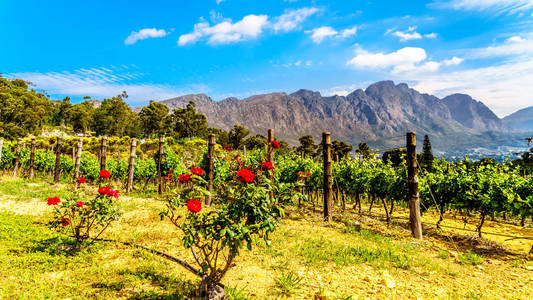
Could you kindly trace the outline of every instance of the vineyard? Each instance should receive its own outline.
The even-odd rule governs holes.
[[[480,280],[487,276],[506,278],[505,267],[508,261],[514,264],[511,282],[521,287],[505,293],[507,298],[528,298],[532,295],[531,262],[533,231],[533,179],[511,163],[473,162],[466,159],[453,163],[437,159],[428,170],[404,156],[398,161],[385,162],[375,157],[349,156],[337,157],[332,162],[328,151],[321,157],[306,156],[278,145],[269,133],[270,145],[253,151],[237,150],[200,139],[148,139],[140,141],[128,138],[39,138],[0,142],[2,179],[2,240],[13,241],[16,249],[4,249],[0,251],[18,251],[39,261],[49,254],[69,262],[71,254],[79,257],[77,264],[88,266],[103,250],[110,263],[121,264],[123,271],[108,282],[91,285],[84,296],[156,298],[188,297],[201,277],[200,288],[207,290],[221,285],[229,299],[288,296],[345,299],[350,296],[379,297],[386,294],[412,298],[399,278],[418,282],[426,276],[436,280],[433,274],[444,274],[444,289],[413,288],[419,296],[425,298],[457,298],[482,296],[478,290],[462,288],[460,283],[449,285],[458,272],[482,272]],[[69,235],[64,232],[44,231],[41,226],[50,215],[44,199],[53,196],[66,200],[74,189],[81,195],[89,195],[92,187],[103,187],[117,186],[122,215],[108,219],[100,234],[114,221],[107,231],[101,235],[76,239],[76,255],[64,244]],[[406,227],[411,224],[411,180],[416,180],[425,241],[412,240]],[[63,290],[38,287],[43,297],[62,297],[72,292],[72,283],[55,281]],[[15,284],[2,284],[1,295],[9,298],[18,291]],[[92,280],[113,269],[102,267],[87,275]],[[133,269],[144,269],[146,278],[127,278]],[[25,240],[18,241],[7,231],[26,231]],[[342,271],[349,279],[362,275],[358,282],[349,283],[335,273]],[[12,261],[10,267],[33,266],[32,262]],[[29,250],[24,250],[24,245],[38,240],[42,243]],[[180,230],[180,235],[160,219],[167,219]],[[489,298],[499,294],[496,287],[486,291]],[[218,253],[226,263],[225,268],[218,269]],[[125,251],[127,263],[119,262],[119,251]],[[114,197],[99,191],[98,201]],[[185,268],[171,267],[169,259]],[[275,277],[265,273],[265,268],[275,271]],[[21,279],[23,286],[34,281]],[[77,242],[87,247],[79,251]],[[184,240],[182,244],[174,243],[176,238]],[[31,294],[22,294],[21,298],[31,298]],[[185,276],[182,271],[188,268],[191,272]],[[394,289],[395,285],[402,286],[401,292]],[[51,261],[45,261],[47,266],[56,265]],[[483,259],[493,263],[488,268]],[[185,249],[192,250],[193,260]],[[30,221],[19,216],[30,215]],[[80,222],[85,222],[79,209]]]

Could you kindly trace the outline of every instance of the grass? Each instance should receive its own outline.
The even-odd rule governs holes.
[[[233,267],[223,280],[228,299],[274,299],[285,297],[300,299],[417,298],[425,299],[488,298],[527,299],[533,297],[533,280],[527,266],[531,265],[530,259],[484,257],[467,250],[453,257],[447,245],[431,239],[424,242],[413,241],[405,229],[394,226],[388,227],[382,222],[370,219],[357,219],[363,228],[359,229],[347,222],[324,226],[319,213],[315,214],[308,210],[293,210],[289,208],[290,218],[284,219],[272,237],[272,245],[268,246],[260,239],[256,239],[252,251],[242,250]],[[71,240],[51,231],[44,225],[51,211],[44,200],[51,192],[60,195],[68,193],[68,187],[24,180],[14,180],[3,177],[0,191],[0,299],[84,299],[89,298],[112,299],[120,298],[143,299],[185,299],[194,288],[199,279],[179,266],[147,252],[119,244],[100,242],[78,252],[70,251]],[[182,245],[181,236],[169,222],[159,220],[158,213],[164,206],[161,202],[135,195],[131,197],[122,196],[119,200],[123,214],[120,220],[112,225],[105,234],[105,238],[135,242],[164,252],[193,263],[191,255]],[[394,289],[386,286],[384,279],[394,280]],[[483,269],[471,267],[483,263]]]
[[[471,252],[472,251],[466,251],[468,252],[459,254],[458,258],[460,263],[466,265],[472,265],[477,266],[475,265],[480,265],[483,263],[484,259],[480,256],[476,254]]]
[[[302,278],[295,274],[291,272],[286,272],[288,273],[283,273],[276,278],[275,277],[275,282],[277,287],[280,292],[280,294],[285,296],[289,296],[293,295],[296,291],[300,289],[301,287]]]

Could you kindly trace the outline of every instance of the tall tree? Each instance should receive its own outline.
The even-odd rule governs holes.
[[[196,105],[194,101],[190,101],[185,108],[174,109],[172,114],[167,118],[168,125],[173,129],[173,133],[177,138],[196,137],[205,137],[207,133],[208,124],[207,123],[207,118],[203,114],[196,112]]]
[[[39,134],[43,124],[48,121],[55,106],[45,95],[28,89],[28,82],[20,79],[8,80],[4,78],[0,74],[0,137],[11,138],[23,137],[28,134]]]
[[[358,148],[356,151],[356,153],[360,155],[364,160],[368,159],[372,157],[372,152],[370,148],[367,143],[366,143],[363,142],[358,144]]]
[[[148,137],[155,135],[166,134],[169,130],[165,121],[169,113],[169,108],[165,105],[159,102],[151,101],[148,106],[143,107],[139,114],[140,119],[142,124],[142,130],[144,134]]]
[[[342,141],[335,140],[332,142],[333,158],[335,159],[339,159],[339,160],[345,157],[351,152],[353,148],[352,145],[350,145]]]
[[[95,110],[93,118],[93,128],[97,135],[108,135],[123,136],[131,120],[135,118],[136,114],[132,111],[126,102],[122,99],[127,97],[126,91],[121,94],[103,101],[100,107]]]
[[[406,149],[400,148],[395,148],[397,149],[392,149],[384,152],[382,158],[382,159],[385,163],[389,163],[389,162],[395,167],[397,167],[401,165],[405,160],[407,153]]]
[[[296,150],[300,153],[304,152],[303,153],[307,156],[311,156],[315,155],[315,153],[318,147],[319,146],[315,144],[313,137],[310,135],[305,135],[299,138],[300,145]]]
[[[230,146],[234,149],[238,149],[244,144],[244,140],[246,136],[251,132],[243,126],[239,125],[234,125],[234,127],[229,131],[228,136]]]
[[[422,169],[427,171],[429,172],[433,172],[434,170],[433,164],[434,162],[434,157],[432,151],[432,147],[428,136],[427,133],[424,137],[423,147],[422,150],[423,150],[420,155],[420,165]]]
[[[73,105],[70,111],[69,118],[69,122],[72,126],[74,131],[77,132],[85,133],[88,131],[93,120],[94,109],[94,105],[89,101],[85,101],[78,104]]]
[[[266,146],[268,142],[266,137],[260,134],[256,134],[258,135],[248,137],[245,141],[244,144],[249,150],[262,148]]]

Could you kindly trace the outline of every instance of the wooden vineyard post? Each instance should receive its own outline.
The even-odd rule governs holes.
[[[133,184],[134,166],[136,154],[137,140],[136,138],[132,138],[130,152],[129,164],[127,181],[126,192],[130,193],[133,187]]]
[[[267,135],[268,139],[269,146],[274,140],[274,133],[273,129],[268,129]],[[268,158],[269,161],[273,162],[273,152],[270,152]]]
[[[35,138],[33,138],[31,139],[30,156],[30,171],[29,175],[30,179],[32,179],[34,178],[35,160],[35,154],[36,142]]]
[[[56,151],[56,157],[54,175],[54,182],[57,183],[59,182],[60,176],[60,164],[61,146],[61,137],[58,136],[57,138]]]
[[[79,177],[80,175],[80,168],[81,158],[83,143],[83,139],[81,138],[79,138],[77,145],[77,150],[75,158],[75,165],[74,174],[73,176],[75,179]]]
[[[332,222],[332,174],[331,151],[331,147],[330,132],[324,132],[322,140],[323,152],[324,184],[323,188],[324,196],[324,221],[328,222]]]
[[[206,195],[205,202],[206,205],[210,205],[211,203],[212,196],[211,195],[213,191],[213,184],[214,162],[214,155],[215,139],[215,135],[211,133],[208,137],[208,141],[207,162],[207,168],[206,172],[207,184],[208,195]]]
[[[1,165],[2,152],[4,140],[2,139],[0,139],[0,163]]]
[[[246,145],[244,145],[243,148],[243,157],[246,157],[247,156],[247,152]]]
[[[18,173],[20,159],[21,145],[21,138],[18,138],[17,140],[17,144],[15,154],[15,158],[13,176],[15,176],[16,177]]]
[[[106,159],[107,141],[107,136],[103,136],[101,140],[101,144],[100,155],[101,155],[100,162],[100,170],[106,169]]]
[[[162,179],[162,160],[164,152],[164,136],[160,136],[159,139],[159,147],[158,158],[157,173],[158,193],[161,194],[162,194],[163,190],[162,183],[161,177]]]
[[[409,220],[409,224],[412,234],[412,236],[418,239],[423,239],[422,228],[420,210],[420,204],[419,195],[417,163],[416,150],[416,134],[413,132],[408,132],[406,136],[407,146],[407,157],[408,179],[408,196],[410,216]]]

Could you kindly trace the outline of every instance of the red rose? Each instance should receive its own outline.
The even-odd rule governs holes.
[[[281,147],[279,143],[277,141],[273,140],[270,144],[271,144],[272,148],[277,149]]]
[[[233,150],[230,146],[226,145],[224,145],[224,149],[229,152]]]
[[[85,203],[86,202],[78,201],[76,203],[76,207],[78,207],[82,208]]]
[[[201,211],[201,201],[200,201],[196,199],[191,199],[189,200],[188,200],[187,204],[186,204],[189,211],[192,212],[197,213]]]
[[[66,226],[70,225],[70,219],[68,218],[64,218],[60,219],[60,221],[62,226]]]
[[[49,197],[48,200],[48,205],[56,205],[61,202],[59,197],[55,196],[56,197]]]
[[[275,167],[274,166],[272,162],[270,161],[265,161],[267,162],[263,162],[261,167],[264,169],[271,170]]]
[[[175,170],[173,169],[171,169],[167,172],[170,173],[171,173]]]
[[[118,200],[118,192],[120,191],[116,190],[110,190],[107,194],[107,196],[117,198]]]
[[[180,174],[178,179],[179,181],[179,182],[183,183],[187,182],[191,179],[191,175],[189,174]]]
[[[81,184],[86,182],[86,178],[82,177],[79,177],[77,181],[77,182]]]
[[[196,168],[192,168],[190,171],[194,174],[200,176],[202,176],[204,174],[204,170],[203,169],[199,167],[194,167]]]
[[[110,172],[104,169],[103,168],[100,172],[100,177],[105,178],[109,178],[111,174],[110,173]]]
[[[109,195],[108,194],[110,191],[110,187],[108,186],[103,186],[105,187],[101,187],[98,189],[98,193],[103,196]]]
[[[255,174],[251,171],[248,169],[242,169],[237,172],[237,176],[240,181],[247,183],[252,183],[255,176]]]

